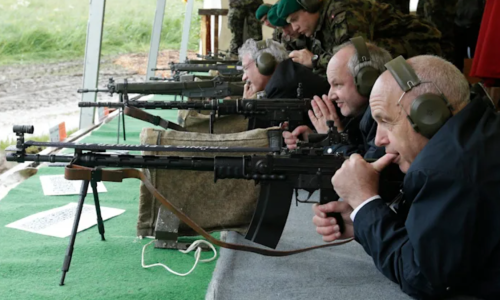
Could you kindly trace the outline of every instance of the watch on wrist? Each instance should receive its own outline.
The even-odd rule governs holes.
[[[311,60],[312,64],[312,68],[316,68],[318,63],[319,57],[320,56],[316,54],[312,56]]]

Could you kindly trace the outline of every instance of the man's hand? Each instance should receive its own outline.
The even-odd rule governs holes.
[[[306,49],[301,49],[303,50],[296,50],[292,51],[289,55],[289,58],[291,58],[293,62],[299,63],[307,67],[312,68],[312,61],[313,53]]]
[[[308,139],[308,135],[313,132],[310,128],[305,125],[301,125],[296,128],[291,132],[287,131],[284,131],[282,135],[287,146],[287,148],[291,150],[297,148],[297,141],[299,140],[298,136],[302,135],[302,140],[307,141]]]
[[[247,81],[244,85],[244,89],[243,96],[244,99],[253,99],[255,94],[255,92],[253,91],[251,83]]]
[[[378,195],[379,181],[380,172],[391,163],[397,156],[393,154],[387,154],[371,164],[367,162],[358,154],[353,154],[344,162],[342,166],[335,174],[332,178],[332,184],[339,197],[343,199],[347,203],[354,209],[366,200],[374,196]]]
[[[354,236],[353,223],[349,216],[353,210],[351,206],[347,203],[343,201],[333,201],[322,205],[313,204],[313,211],[315,215],[312,220],[314,225],[316,225],[316,230],[319,234],[323,235],[323,240],[326,242],[330,242],[340,238],[345,239],[350,238]],[[345,224],[345,230],[343,234],[341,234],[339,225],[337,223],[336,219],[332,217],[326,217],[326,213],[331,212],[340,212]]]
[[[318,133],[327,133],[328,129],[326,122],[328,120],[332,120],[338,132],[342,132],[344,129],[341,123],[340,118],[337,113],[336,109],[332,101],[328,99],[328,95],[323,95],[321,98],[315,95],[311,103],[313,110],[308,112],[310,119]]]

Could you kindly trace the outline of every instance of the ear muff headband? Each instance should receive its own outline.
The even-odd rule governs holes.
[[[322,4],[320,0],[296,0],[299,5],[305,10],[310,13],[314,13],[318,11],[321,7],[321,3]]]
[[[429,139],[441,128],[452,115],[452,107],[449,102],[439,88],[433,82],[422,82],[418,77],[413,69],[401,55],[397,57],[385,65],[395,79],[398,84],[404,92],[399,101],[403,98],[404,94],[413,88],[423,83],[430,83],[434,85],[440,94],[432,93],[426,93],[419,96],[412,101],[410,111],[407,117],[414,130],[418,132]]]
[[[266,52],[262,52],[255,58],[255,62],[258,70],[259,70],[260,74],[268,76],[273,74],[276,66],[277,62],[275,58],[272,54]],[[260,51],[265,49],[268,48],[267,40],[263,40],[256,43],[257,49]]]
[[[360,67],[356,74],[354,74],[354,78],[356,86],[358,93],[365,97],[369,97],[374,84],[380,74],[378,70],[371,66],[363,66],[365,67]],[[356,49],[358,60],[358,64],[361,64],[370,61],[370,55],[364,39],[360,36],[349,39]]]

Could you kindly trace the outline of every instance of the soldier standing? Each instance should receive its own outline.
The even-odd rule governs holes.
[[[261,23],[255,17],[256,11],[263,2],[262,0],[229,0],[228,25],[232,34],[232,38],[230,44],[230,53],[234,55],[238,55],[238,48],[243,45],[244,38],[243,33],[245,21],[247,22],[248,38],[252,38],[256,40],[262,40],[262,30]]]

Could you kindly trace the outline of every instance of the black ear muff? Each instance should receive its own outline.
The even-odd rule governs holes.
[[[316,13],[321,8],[321,4],[322,4],[321,0],[296,0],[299,5],[305,10],[310,13]]]
[[[275,58],[272,54],[264,52],[259,55],[258,56],[255,61],[256,63],[257,69],[259,70],[260,74],[268,76],[273,74],[277,63]]]
[[[412,101],[408,118],[414,130],[429,139],[438,132],[441,127],[452,117],[452,107],[447,99],[443,94],[431,93],[426,93],[419,96]],[[385,65],[393,76],[400,87],[406,93],[423,83],[433,84],[432,82],[421,82],[413,69],[405,60],[402,56],[399,56],[392,60]],[[438,87],[434,84],[436,89],[441,92]]]
[[[376,69],[366,66],[368,67],[361,68],[358,72],[354,78],[355,78],[356,87],[359,94],[365,97],[369,97],[369,96],[374,85],[376,81],[380,74]]]
[[[365,65],[360,67],[359,68],[354,76],[356,87],[359,94],[365,97],[369,97],[374,84],[380,74],[378,70],[373,67],[369,65]],[[352,42],[356,50],[358,59],[358,65],[371,61],[369,51],[363,38],[359,36],[357,37],[351,38],[351,42]]]
[[[442,99],[441,95],[431,93],[427,93],[417,97],[417,98],[413,100],[410,110],[410,117],[414,124],[415,124],[414,129],[421,134],[429,139],[442,127],[451,116],[451,112],[446,103]]]
[[[261,51],[267,48],[268,48],[267,40],[263,40],[256,43],[258,51],[260,51],[260,54],[258,54],[255,60],[256,65],[258,70],[259,70],[260,74],[268,76],[273,74],[277,64],[277,62],[275,58],[272,54],[265,52]]]

